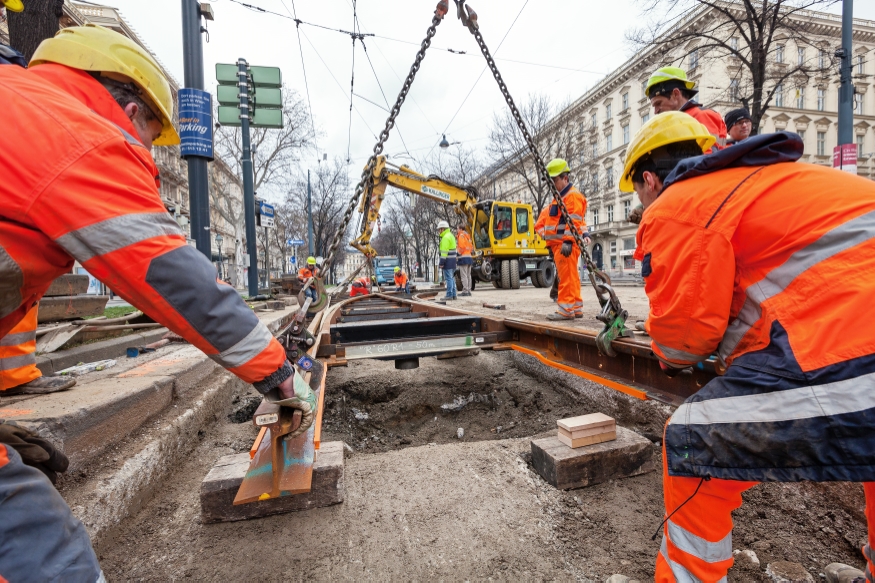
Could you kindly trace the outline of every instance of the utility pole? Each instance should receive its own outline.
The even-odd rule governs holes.
[[[310,176],[310,171],[308,168],[308,182],[307,186],[308,202],[308,242],[309,256],[315,256],[314,237],[313,219],[312,212],[312,202]]]
[[[211,260],[212,256],[211,248],[208,183],[208,160],[212,158],[195,155],[188,155],[189,203],[191,222],[191,236],[198,250]],[[184,80],[186,89],[204,90],[203,50],[201,36],[201,10],[198,0],[182,0],[183,43],[184,57]]]
[[[258,272],[255,217],[255,202],[252,159],[251,158],[250,127],[250,113],[248,99],[248,69],[246,60],[241,58],[237,62],[238,67],[239,115],[241,123],[242,145],[242,172],[243,176],[245,228],[247,243],[247,252],[249,256],[248,285],[248,294],[250,298],[258,296]]]
[[[838,52],[841,59],[838,117],[838,145],[853,144],[853,111],[854,89],[852,81],[853,11],[853,0],[843,0],[842,23],[842,47]]]

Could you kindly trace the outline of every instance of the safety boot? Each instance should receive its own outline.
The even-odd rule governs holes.
[[[66,390],[72,387],[76,384],[75,378],[50,376],[42,376],[29,382],[0,392],[0,396],[31,395],[47,394]]]
[[[824,572],[827,583],[866,583],[865,572],[846,564],[838,563],[831,563],[825,568]]]
[[[572,321],[575,319],[573,315],[571,316],[567,316],[557,312],[555,313],[551,313],[546,316],[547,319],[553,321],[567,321],[571,320]]]

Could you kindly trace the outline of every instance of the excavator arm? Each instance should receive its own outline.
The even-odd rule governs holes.
[[[350,244],[371,260],[378,254],[370,243],[387,187],[391,185],[406,192],[411,193],[447,204],[453,205],[455,212],[460,216],[465,218],[467,224],[472,224],[475,216],[476,192],[471,187],[465,188],[434,176],[425,176],[414,171],[406,166],[394,167],[387,161],[385,156],[379,156],[370,180],[366,185],[359,212],[366,215],[363,221],[360,235]]]

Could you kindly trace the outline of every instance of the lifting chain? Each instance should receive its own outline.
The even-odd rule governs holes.
[[[618,337],[632,335],[625,329],[625,323],[628,313],[623,309],[607,275],[596,267],[587,250],[582,235],[573,221],[561,196],[549,175],[535,143],[515,103],[479,30],[476,12],[465,4],[465,0],[454,0],[457,8],[457,16],[473,35],[494,77],[516,123],[525,140],[541,180],[546,183],[565,222],[565,228],[570,232],[582,254],[589,278],[597,295],[602,311],[597,317],[606,327],[598,334],[597,343],[600,350],[611,357],[617,355],[610,343]]]
[[[382,152],[386,141],[409,91],[426,53],[436,33],[436,29],[448,11],[448,0],[440,0],[435,10],[433,18],[399,94],[370,157],[362,173],[361,178],[347,207],[341,222],[334,236],[323,264],[322,273],[329,273],[341,240],[345,234],[359,200],[372,178],[378,157]]]

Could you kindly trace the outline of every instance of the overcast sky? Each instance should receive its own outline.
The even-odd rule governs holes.
[[[355,94],[350,127],[349,97],[353,52],[350,36],[302,24],[300,37],[313,115],[323,135],[318,144],[319,151],[346,159],[348,149],[354,169],[363,166],[387,117],[386,106],[378,80],[390,104],[394,102],[431,19],[436,0],[357,0],[356,8],[362,32],[378,35],[366,38],[367,57],[359,42],[355,49]],[[530,93],[545,92],[559,101],[576,98],[631,56],[623,36],[639,13],[634,0],[471,0],[470,4],[477,12],[482,33],[514,98],[520,103]],[[457,19],[452,1],[449,14],[441,24],[384,151],[394,156],[409,151],[419,159],[436,150],[442,134],[471,148],[484,148],[492,113],[506,105],[489,71],[474,85],[486,65],[472,36]],[[205,79],[207,90],[215,91],[214,63],[232,63],[242,56],[252,65],[280,66],[285,84],[307,99],[295,21],[281,16],[256,12],[230,0],[212,1],[216,20],[209,23],[209,43],[204,43]],[[180,0],[110,0],[181,84],[183,76]],[[349,31],[353,29],[353,0],[240,0],[286,16],[296,10],[301,21]],[[875,2],[857,0],[854,16],[875,20]],[[452,54],[446,50],[465,51],[465,55]]]

